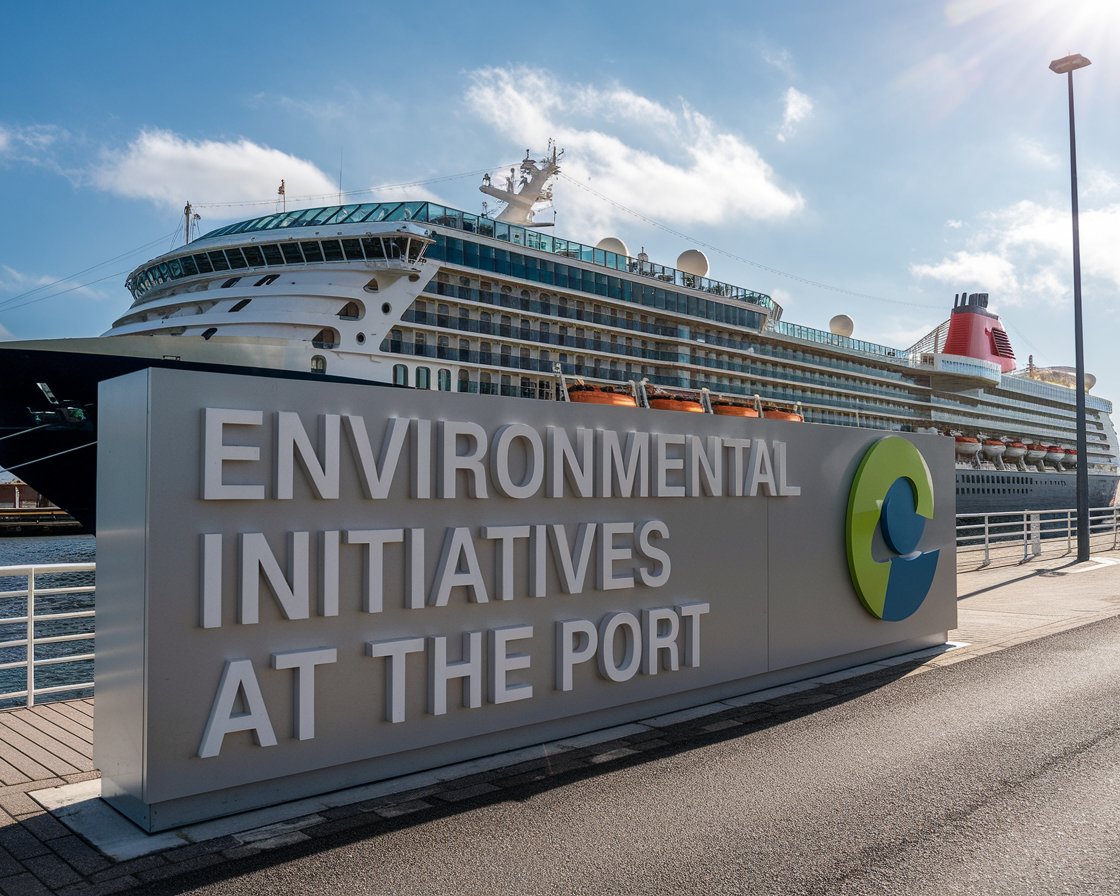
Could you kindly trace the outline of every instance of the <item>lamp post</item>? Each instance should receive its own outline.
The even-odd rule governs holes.
[[[1087,448],[1084,363],[1079,232],[1073,80],[1073,71],[1090,65],[1090,60],[1079,54],[1073,54],[1051,62],[1049,68],[1055,73],[1067,75],[1069,115],[1073,254],[1076,387],[1076,446],[1078,462],[1076,472],[1077,554],[1077,562],[1088,561],[1090,556],[1088,507],[1088,465]]]

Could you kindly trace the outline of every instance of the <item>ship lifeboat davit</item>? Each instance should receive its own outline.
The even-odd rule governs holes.
[[[759,412],[753,405],[745,402],[740,402],[728,399],[713,399],[711,403],[713,413],[717,415],[753,418],[759,417]]]
[[[804,422],[804,416],[796,411],[786,410],[774,407],[764,407],[762,415],[765,418],[783,420],[793,422]]]
[[[1066,456],[1064,447],[1052,445],[1047,447],[1045,458],[1045,460],[1054,463],[1060,462],[1064,460]]]
[[[985,439],[982,443],[982,451],[986,456],[991,458],[1002,457],[1006,451],[1006,446],[1001,440],[995,439]]]
[[[981,446],[979,439],[973,437],[963,436],[956,436],[955,438],[957,455],[962,457],[969,458],[973,457],[980,452]]]
[[[608,385],[577,384],[568,386],[569,399],[573,402],[622,407],[637,407],[637,402],[633,394],[624,387]]]
[[[659,391],[649,391],[648,396],[648,401],[650,408],[660,410],[669,410],[693,413],[703,413],[704,409],[699,399],[692,395],[685,393],[678,394]]]
[[[1023,457],[1027,454],[1027,446],[1022,442],[1016,441],[1012,441],[1006,444],[1006,451],[1004,457],[1008,460],[1017,460]]]
[[[1047,453],[1047,447],[1039,443],[1030,443],[1027,447],[1026,460],[1030,463],[1036,463],[1044,459]]]

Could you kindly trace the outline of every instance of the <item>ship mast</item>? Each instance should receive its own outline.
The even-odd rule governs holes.
[[[550,181],[560,171],[559,162],[564,150],[558,150],[554,140],[550,140],[545,158],[539,161],[530,158],[530,151],[526,149],[526,156],[520,165],[521,177],[515,181],[517,169],[511,168],[504,189],[493,185],[489,174],[485,175],[480,190],[484,193],[506,203],[505,209],[497,216],[496,221],[530,227],[552,226],[548,224],[534,224],[533,219],[533,207],[536,203],[550,201],[552,197]]]
[[[191,203],[188,201],[185,206],[183,212],[185,220],[185,240],[184,245],[188,244],[192,238],[192,228],[197,228],[197,223],[201,220],[201,216],[194,213]]]

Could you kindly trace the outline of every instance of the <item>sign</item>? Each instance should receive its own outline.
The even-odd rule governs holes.
[[[297,380],[150,369],[102,384],[98,465],[98,644],[94,749],[106,799],[147,830],[159,830],[646,717],[943,642],[956,621],[952,443],[929,435],[890,436],[859,429]]]

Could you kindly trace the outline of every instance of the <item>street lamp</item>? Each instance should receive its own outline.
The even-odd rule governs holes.
[[[1055,73],[1067,75],[1069,115],[1074,292],[1075,359],[1076,371],[1076,446],[1078,462],[1076,472],[1077,554],[1077,562],[1087,562],[1090,556],[1088,507],[1088,468],[1085,397],[1085,386],[1079,238],[1079,226],[1074,115],[1073,71],[1090,65],[1090,61],[1078,53],[1051,62],[1049,68]]]

